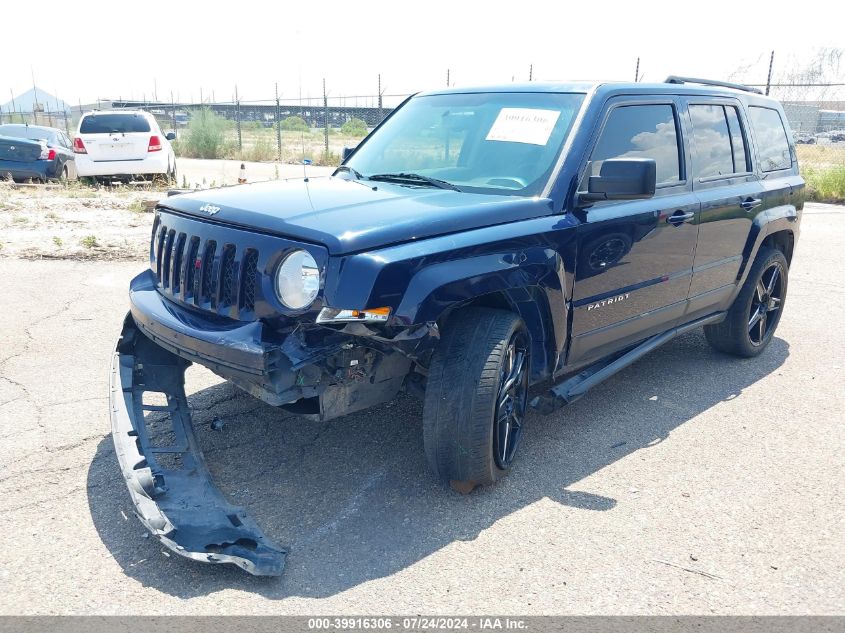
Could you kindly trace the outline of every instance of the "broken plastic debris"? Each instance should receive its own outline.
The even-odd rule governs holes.
[[[211,429],[214,430],[219,431],[223,429],[225,424],[223,420],[219,418],[215,418],[211,423]]]

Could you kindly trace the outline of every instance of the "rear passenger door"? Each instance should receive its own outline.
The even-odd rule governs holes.
[[[688,135],[692,157],[692,173],[693,188],[701,206],[687,320],[724,308],[724,303],[733,295],[754,216],[762,203],[762,184],[753,172],[747,122],[738,101],[728,98],[688,98],[686,123],[689,127]]]
[[[583,222],[577,229],[578,246],[573,295],[572,339],[568,360],[569,364],[588,362],[667,329],[681,319],[686,307],[697,235],[696,217],[699,205],[687,176],[687,154],[684,149],[678,99],[672,96],[655,97],[618,97],[608,101],[583,170],[581,190],[586,190],[586,178],[599,173],[603,161],[613,158],[642,157],[656,160],[657,185],[654,197],[642,200],[602,201],[575,212]]]

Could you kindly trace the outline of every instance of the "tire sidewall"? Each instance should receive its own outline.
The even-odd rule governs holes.
[[[487,428],[488,435],[487,466],[491,481],[495,482],[508,473],[516,460],[518,453],[518,446],[510,463],[503,467],[499,466],[494,453],[495,445],[496,421],[497,407],[499,396],[499,389],[495,390],[490,409],[490,423]],[[531,359],[530,350],[530,339],[525,325],[521,319],[517,319],[512,326],[507,338],[504,340],[503,351],[507,349],[518,333],[522,333],[526,343],[526,354],[525,363],[530,376]],[[504,354],[497,367],[497,374],[500,374],[504,363]],[[525,421],[525,411],[523,417],[523,426]],[[526,401],[529,399],[526,394]]]
[[[498,466],[494,454],[496,413],[501,384],[501,374],[507,348],[517,333],[522,332],[526,345],[526,370],[529,374],[530,387],[531,337],[523,321],[514,313],[500,309],[471,307],[452,316],[444,326],[440,341],[429,366],[429,378],[423,405],[423,432],[426,455],[432,471],[443,482],[483,485],[494,483],[510,470],[518,455],[503,469]]]
[[[782,252],[775,249],[767,249],[752,270],[742,296],[742,301],[738,303],[739,312],[735,318],[743,318],[746,325],[749,317],[756,290],[756,286],[763,274],[773,263],[777,263],[780,268],[782,291],[781,303],[774,316],[775,321],[760,344],[755,345],[751,340],[750,334],[747,325],[742,329],[743,335],[740,343],[746,356],[756,356],[763,352],[768,346],[774,336],[785,307],[788,287],[788,264]]]

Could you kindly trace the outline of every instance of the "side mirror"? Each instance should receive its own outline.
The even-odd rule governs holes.
[[[654,196],[656,185],[656,163],[654,159],[636,158],[618,158],[605,160],[602,164],[599,176],[590,176],[588,180],[588,192],[579,196],[582,201],[647,199]]]
[[[166,140],[171,141],[175,140],[176,138],[176,133],[174,132],[168,132],[165,136]]]
[[[347,158],[354,152],[356,148],[354,147],[344,147],[342,151],[342,161],[346,161]]]

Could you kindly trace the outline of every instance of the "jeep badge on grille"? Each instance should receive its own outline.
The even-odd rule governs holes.
[[[209,215],[214,215],[220,211],[220,207],[208,203],[199,207],[198,211],[205,213]]]

